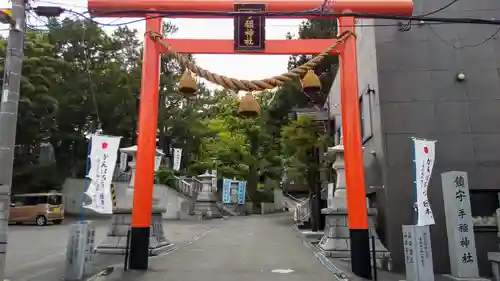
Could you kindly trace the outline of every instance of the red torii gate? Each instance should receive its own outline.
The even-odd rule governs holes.
[[[88,7],[94,17],[146,17],[146,33],[162,33],[162,20],[157,11],[181,12],[189,11],[232,12],[236,4],[264,4],[266,12],[294,12],[309,11],[322,6],[327,11],[342,13],[359,13],[411,16],[413,9],[413,0],[253,0],[150,0],[88,0]],[[348,209],[348,223],[350,231],[352,263],[352,269],[355,274],[364,277],[371,277],[368,225],[362,150],[362,144],[359,117],[357,59],[355,37],[351,36],[342,44],[336,47],[332,52],[340,55],[342,126],[345,154]],[[140,104],[138,147],[132,221],[130,263],[130,269],[148,270],[149,235],[151,222],[153,181],[158,109],[158,95],[160,68],[160,54],[169,51],[153,41],[152,37],[145,35]],[[319,54],[332,43],[332,39],[308,39],[306,40],[265,40],[265,50],[258,52],[251,52],[251,54]],[[183,53],[210,54],[229,54],[249,52],[234,52],[234,40],[160,39],[165,41],[172,50]],[[355,18],[351,16],[339,17],[339,32],[355,32]],[[234,15],[213,15],[207,16],[180,15],[168,17],[191,18],[195,17],[212,18],[234,17]],[[283,18],[302,17],[304,16],[279,16]]]

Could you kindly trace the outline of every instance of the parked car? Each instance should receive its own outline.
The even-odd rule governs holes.
[[[58,193],[54,193],[42,193],[20,194],[13,195],[11,198],[11,204],[10,209],[9,222],[21,224],[22,223],[35,223],[40,226],[47,225],[49,221],[55,224],[61,224],[64,218],[64,209],[62,197],[62,194]]]

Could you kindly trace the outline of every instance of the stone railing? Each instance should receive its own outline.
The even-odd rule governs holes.
[[[310,201],[308,197],[296,205],[294,212],[294,221],[299,224],[309,220],[310,214],[310,209],[309,205]]]
[[[201,182],[197,179],[196,178],[192,178],[191,184],[192,188],[192,196],[190,197],[197,198],[200,191],[202,190],[203,186]]]
[[[197,198],[198,194],[201,190],[202,189],[202,185],[200,181],[198,179],[194,178],[184,178],[184,179],[174,176],[173,184],[176,185],[171,187],[175,189],[184,195],[191,198]]]

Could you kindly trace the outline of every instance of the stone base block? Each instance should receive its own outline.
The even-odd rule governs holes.
[[[444,276],[453,280],[462,281],[490,281],[490,279],[488,279],[480,277],[469,277],[465,278],[453,276],[453,275],[446,274],[442,276]]]
[[[196,201],[194,208],[193,214],[191,215],[201,216],[206,219],[221,218],[223,217],[215,201]]]
[[[488,252],[487,254],[489,262],[490,260],[492,264],[493,280],[496,281],[500,281],[500,252]]]
[[[351,252],[350,237],[347,219],[347,209],[339,209],[325,208],[321,212],[326,215],[326,224],[324,234],[318,246],[325,256],[333,258],[350,259]],[[378,268],[389,270],[392,269],[392,263],[389,252],[381,242],[374,228],[374,222],[376,211],[372,209],[368,209],[369,219],[369,236],[375,236],[375,249],[376,263]],[[372,243],[370,240],[370,247],[373,252]]]
[[[324,235],[324,233],[323,231],[319,231],[315,232],[316,231],[304,230],[306,231],[301,231],[302,235],[304,235],[307,239],[312,240],[317,240],[321,239]]]
[[[111,219],[111,225],[106,238],[102,243],[97,246],[96,251],[97,253],[106,254],[114,254],[123,255],[126,253],[128,236],[128,232],[131,227],[131,221],[132,209],[115,209]],[[157,255],[174,247],[174,246],[171,242],[167,240],[164,234],[162,222],[162,213],[166,211],[163,209],[153,209],[152,217],[152,221],[150,229],[150,233],[149,252],[150,256]]]

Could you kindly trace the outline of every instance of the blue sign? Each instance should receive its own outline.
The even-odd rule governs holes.
[[[238,183],[237,198],[237,202],[240,206],[241,205],[245,203],[246,183],[248,182],[244,181],[240,181]]]
[[[228,204],[231,203],[231,180],[227,179],[223,179],[222,195],[222,199],[224,204]]]

